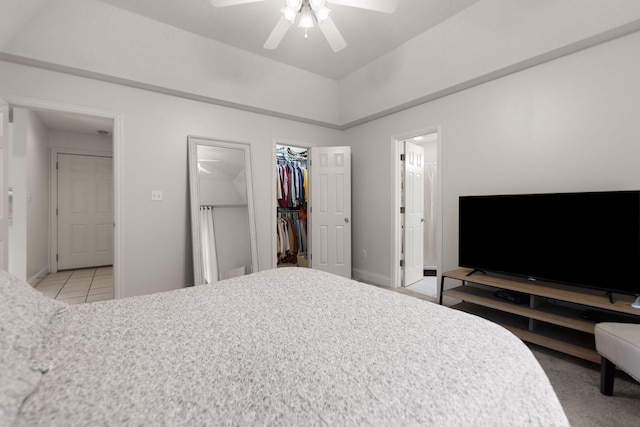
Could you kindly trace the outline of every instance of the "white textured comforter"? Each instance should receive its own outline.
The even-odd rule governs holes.
[[[527,347],[507,330],[480,318],[390,291],[309,269],[288,268],[267,271],[209,285],[140,297],[73,306],[54,316],[45,335],[43,359],[51,362],[36,391],[27,398],[18,413],[17,426],[130,425],[382,425],[486,426],[569,425],[547,377]]]

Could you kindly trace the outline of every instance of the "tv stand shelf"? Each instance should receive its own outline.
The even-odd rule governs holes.
[[[604,292],[539,281],[530,281],[524,278],[495,274],[472,273],[470,269],[460,268],[442,274],[440,290],[440,305],[444,296],[463,301],[451,307],[484,317],[503,326],[525,341],[533,343],[584,359],[599,363],[600,357],[595,349],[594,331],[595,321],[582,318],[582,314],[587,310],[595,310],[605,319],[609,316],[616,321],[622,314],[625,321],[640,323],[640,310],[632,307],[633,297],[615,294],[614,304]],[[494,295],[497,290],[503,290],[526,294],[525,303],[517,304],[499,298]],[[461,280],[462,285],[444,291],[445,279]]]

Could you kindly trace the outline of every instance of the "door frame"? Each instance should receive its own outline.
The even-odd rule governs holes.
[[[438,190],[436,210],[438,214],[437,223],[436,244],[439,249],[437,259],[437,270],[438,284],[442,271],[442,189],[443,185],[442,172],[442,124],[434,126],[418,129],[392,136],[390,144],[391,174],[391,240],[390,244],[391,254],[390,287],[395,288],[401,287],[402,279],[402,270],[400,266],[402,237],[400,209],[401,203],[401,175],[400,156],[402,149],[402,141],[413,138],[417,136],[428,134],[437,133],[437,151],[438,179],[437,188]]]
[[[52,274],[58,271],[58,260],[55,258],[58,251],[57,243],[58,245],[58,215],[56,214],[58,190],[58,170],[56,166],[58,154],[63,154],[106,157],[113,158],[112,152],[75,149],[56,147],[50,149],[50,228],[50,242],[49,263]],[[115,250],[115,241],[114,248]]]
[[[280,138],[273,138],[272,141],[271,174],[272,175],[271,198],[273,205],[271,223],[271,249],[271,262],[272,268],[277,268],[277,233],[276,229],[277,217],[277,205],[276,201],[277,196],[276,187],[277,179],[274,165],[277,165],[277,145],[291,146],[305,148],[310,152],[311,148],[315,147],[317,144],[295,140]],[[309,231],[311,231],[312,219],[310,213],[307,220],[308,238],[308,245],[310,248],[311,238]],[[307,167],[309,174],[310,172],[310,157],[309,155]]]
[[[113,180],[114,210],[114,253],[113,266],[114,296],[116,300],[123,294],[122,283],[122,216],[121,195],[123,171],[122,155],[124,142],[123,133],[124,115],[119,112],[84,106],[73,105],[33,98],[0,93],[0,98],[6,102],[12,107],[20,107],[35,110],[49,110],[63,113],[76,114],[112,119],[114,122],[114,126],[112,138]],[[49,239],[52,240],[51,235],[52,223],[49,224],[50,234]]]

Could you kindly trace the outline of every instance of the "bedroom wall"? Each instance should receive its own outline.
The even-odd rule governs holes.
[[[342,144],[342,132],[326,128],[199,102],[46,70],[0,61],[0,96],[13,96],[44,100],[70,106],[84,106],[121,113],[123,121],[123,140],[121,156],[122,255],[121,271],[125,296],[139,295],[179,288],[192,282],[192,269],[187,162],[187,135],[195,135],[251,143],[255,193],[256,221],[260,268],[268,268],[272,265],[273,227],[271,221],[273,202],[271,198],[273,190],[274,139],[303,141],[317,146]],[[150,192],[156,189],[164,190],[164,201],[151,203]]]
[[[456,197],[471,191],[526,191],[530,188],[589,187],[601,175],[601,185],[629,185],[625,161],[637,153],[625,138],[614,141],[620,158],[603,143],[613,133],[637,138],[637,130],[628,122],[628,110],[639,85],[630,76],[637,75],[637,35],[629,36],[342,132],[267,116],[0,61],[0,94],[23,96],[123,113],[123,231],[125,296],[172,289],[190,281],[190,251],[186,183],[186,135],[191,134],[251,142],[256,170],[256,202],[261,266],[271,266],[271,200],[272,137],[326,145],[353,145],[353,266],[385,280],[390,272],[390,139],[411,130],[443,125],[443,163],[440,168],[445,188],[445,268],[456,266]],[[404,102],[408,94],[416,98],[430,94],[425,75],[436,80],[446,74],[450,57],[440,57],[439,68],[427,67],[429,34],[419,43],[408,45],[337,84],[219,45],[92,0],[26,0],[18,6],[10,0],[0,0],[10,13],[0,15],[0,51],[60,65],[224,99],[230,95],[231,101],[331,121],[341,113],[344,121]],[[632,0],[608,2],[565,0],[544,3],[544,7],[577,10],[576,21],[589,23],[569,29],[589,37],[620,25],[628,30],[638,23],[638,3]],[[492,17],[495,26],[504,25],[492,42],[513,42],[509,51],[525,62],[539,37],[548,43],[559,35],[540,34],[533,19],[527,49],[516,44],[508,30],[514,29],[508,14],[491,14],[501,3],[494,1],[481,1],[473,18]],[[148,197],[151,189],[164,189],[165,201],[152,204]],[[260,78],[250,72],[264,67],[271,71]],[[450,55],[460,46],[451,46],[439,52]],[[613,158],[611,169],[596,161]],[[176,68],[176,64],[190,64],[194,69]],[[453,61],[462,72],[467,64]],[[362,249],[367,249],[368,259],[361,259]],[[297,96],[303,86],[307,97]],[[280,72],[293,76],[283,81]],[[591,19],[600,10],[602,19]],[[583,153],[580,141],[590,148]]]
[[[130,85],[150,85],[160,90],[182,92],[188,95],[278,115],[289,115],[335,126],[349,125],[426,101],[481,82],[640,28],[640,3],[636,0],[578,0],[524,1],[482,0],[339,81],[326,78],[215,42],[95,0],[0,0],[0,59],[28,64],[34,62],[53,69],[65,69],[72,73],[88,74]]]
[[[8,228],[8,271],[23,280],[27,280],[27,179],[28,115],[26,110],[16,109],[14,113],[14,122],[10,125],[11,133],[9,151],[10,164],[8,178],[8,186],[14,189],[13,202],[13,216]]]
[[[49,200],[48,196],[49,182],[49,166],[48,131],[39,118],[31,111],[15,107],[13,114],[14,120],[12,126],[13,134],[10,158],[11,166],[9,184],[14,189],[13,212],[13,221],[9,228],[9,272],[33,284],[49,270]]]
[[[9,11],[0,15],[0,52],[69,68],[73,71],[96,73],[111,79],[179,91],[195,96],[212,98],[221,102],[244,105],[278,114],[287,114],[333,124],[338,121],[338,94],[336,81],[253,54],[220,43],[94,0],[20,0],[20,7],[15,0],[0,0],[0,10]]]
[[[640,2],[633,0],[598,1],[592,0],[521,1],[485,0],[473,4],[452,17],[354,72],[339,81],[341,123],[355,123],[364,118],[429,99],[521,69],[547,59],[559,56],[587,46],[593,42],[607,40],[615,34],[621,35],[640,28]]]
[[[36,284],[39,277],[43,277],[49,270],[49,177],[50,173],[49,160],[49,133],[42,121],[30,110],[28,114],[29,125],[28,129],[27,182],[27,268],[26,277],[32,284]]]
[[[582,51],[354,128],[345,132],[345,141],[353,147],[353,268],[384,281],[390,276],[391,168],[389,154],[392,137],[412,130],[442,125],[442,162],[439,170],[443,188],[443,269],[457,268],[457,200],[460,195],[504,193],[639,189],[640,185],[637,163],[640,153],[640,127],[636,124],[640,104],[640,33],[635,33]],[[606,232],[606,224],[593,224],[593,232]],[[358,255],[367,250],[367,259]]]
[[[104,152],[113,152],[112,136],[108,135],[94,135],[71,132],[53,130],[49,130],[49,146],[52,148],[65,148],[77,150],[84,150]]]

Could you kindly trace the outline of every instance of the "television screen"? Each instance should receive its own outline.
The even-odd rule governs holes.
[[[640,294],[640,281],[637,275],[640,271],[640,191],[603,192],[477,196],[463,196],[459,198],[459,263],[461,267],[515,275],[537,280],[556,282],[633,295]]]

